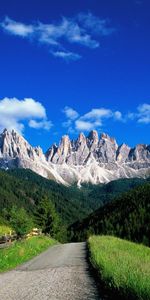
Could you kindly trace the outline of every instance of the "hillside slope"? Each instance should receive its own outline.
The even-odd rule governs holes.
[[[113,201],[102,207],[86,218],[82,221],[74,224],[69,228],[72,241],[76,241],[85,240],[89,235],[94,234],[103,234],[114,235],[119,237],[124,238],[137,242],[141,242],[150,245],[150,182],[140,186],[118,197]]]
[[[46,196],[55,206],[56,209],[64,223],[67,224],[77,220],[78,215],[80,219],[84,217],[88,214],[89,210],[80,203],[80,201],[75,201],[75,199],[72,192],[64,186],[56,183],[57,182],[47,180],[29,170],[20,169],[8,172],[4,171],[0,171],[0,216],[4,209],[10,209],[14,205],[19,207],[23,207],[27,210],[29,214],[33,215],[35,208],[38,204],[40,200]]]
[[[105,185],[85,185],[79,189],[76,186],[66,187],[53,181],[44,178],[38,175],[30,170],[20,169],[13,169],[15,170],[0,171],[0,213],[1,215],[4,208],[8,209],[12,207],[13,205],[22,206],[32,215],[35,210],[35,207],[43,197],[47,196],[54,204],[56,209],[64,223],[68,225],[73,223],[84,218],[101,206],[111,201],[115,196],[120,195],[124,191],[126,191],[138,185],[145,183],[145,179],[124,179],[112,182]]]
[[[144,179],[135,178],[131,179],[121,179],[113,181],[107,184],[94,185],[90,184],[84,184],[80,189],[73,185],[69,187],[66,187],[51,180],[48,180],[44,178],[29,170],[21,169],[16,169],[12,170],[8,170],[8,174],[10,174],[15,177],[24,181],[29,182],[29,185],[33,184],[34,185],[36,184],[40,190],[44,193],[49,193],[49,197],[55,205],[57,210],[61,215],[64,220],[71,224],[73,219],[80,220],[87,216],[92,212],[109,202],[113,200],[115,196],[117,196],[135,187],[145,183],[147,181]]]

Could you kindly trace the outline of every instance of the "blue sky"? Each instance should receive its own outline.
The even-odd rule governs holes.
[[[93,129],[97,129],[99,133],[104,132],[116,137],[119,144],[125,142],[132,146],[138,143],[149,143],[150,117],[150,22],[149,14],[150,8],[150,0],[101,0],[57,0],[53,1],[45,0],[32,0],[28,1],[10,0],[1,0],[0,13],[0,131],[5,127],[9,129],[14,128],[20,132],[34,145],[41,145],[45,151],[53,142],[58,142],[62,135],[69,134],[72,139],[82,131],[86,134]]]

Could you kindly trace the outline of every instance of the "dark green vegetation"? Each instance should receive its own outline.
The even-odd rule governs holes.
[[[32,219],[28,214],[24,208],[17,208],[17,206],[13,206],[10,211],[5,215],[7,219],[8,219],[11,226],[19,238],[24,236],[30,232],[34,226],[34,223]],[[6,212],[4,213],[6,214]]]
[[[9,248],[1,249],[0,252],[0,272],[1,272],[14,268],[20,264],[21,264],[44,251],[45,250],[49,247],[55,245],[57,242],[55,240],[45,236],[42,236],[38,237],[33,237],[26,240],[19,241],[15,242]]]
[[[42,228],[43,232],[48,233],[53,237],[61,241],[65,241],[67,239],[66,228],[78,220],[80,221],[98,208],[111,201],[114,197],[119,195],[123,192],[146,182],[142,179],[125,179],[112,182],[105,185],[99,185],[95,186],[88,184],[84,184],[82,188],[78,189],[76,186],[66,187],[51,180],[48,180],[40,176],[29,170],[21,169],[15,169],[7,171],[0,170],[0,219],[3,218],[4,222],[0,220],[0,225],[5,223],[14,227],[17,231],[20,225],[21,220],[17,220],[17,217],[27,220],[29,217],[28,223],[38,227]],[[22,233],[18,231],[19,236],[28,229],[21,228]],[[20,217],[26,212],[28,216]],[[22,211],[23,208],[25,212]]]
[[[70,232],[72,241],[81,241],[86,239],[92,234],[104,234],[117,236],[123,238],[137,242],[143,243],[150,246],[150,183],[146,184],[138,187],[122,195],[117,197],[116,199],[102,207],[92,214],[80,222],[77,222],[70,227]]]
[[[123,299],[150,300],[150,249],[142,245],[139,245],[131,242],[108,236],[93,236],[89,238],[88,244],[89,248],[90,260],[93,266],[97,271],[101,282],[101,286],[106,292],[110,299]]]
[[[29,170],[21,169],[17,169],[4,172],[6,171],[0,171],[0,210],[11,206],[11,204],[26,208],[27,210],[32,212],[37,204],[44,196],[48,197],[54,205],[62,220],[67,224],[71,224],[77,220],[81,220],[90,213],[104,204],[111,201],[115,196],[136,186],[144,183],[146,181],[142,179],[125,179],[111,182],[105,185],[100,185],[94,186],[90,184],[84,185],[80,190],[75,186],[70,187],[66,187],[51,180],[48,180],[40,176]]]
[[[81,218],[88,214],[88,210],[85,205],[82,205],[80,199],[80,192],[69,189],[53,181],[48,180],[36,174],[29,170],[19,169],[8,171],[9,172],[0,171],[0,212],[4,208],[8,209],[15,204],[18,208],[23,206],[31,215],[34,213],[36,207],[40,202],[43,198],[47,197],[55,207],[56,210],[59,214],[64,223],[69,224],[76,220],[78,215],[80,219]]]

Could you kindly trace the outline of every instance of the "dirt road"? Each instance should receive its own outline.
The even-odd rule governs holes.
[[[98,292],[94,279],[91,277],[88,264],[86,260],[86,243],[69,243],[71,244],[57,245],[52,247],[37,257],[12,271],[0,274],[0,299],[5,300],[58,300],[96,300],[101,299]]]

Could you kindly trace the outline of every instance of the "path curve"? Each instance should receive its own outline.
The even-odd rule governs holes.
[[[38,256],[14,270],[1,274],[0,275],[0,299],[7,300],[82,300],[96,300],[101,299],[98,292],[94,279],[91,277],[88,264],[86,260],[86,243],[68,243],[70,244],[56,245],[50,248]]]

